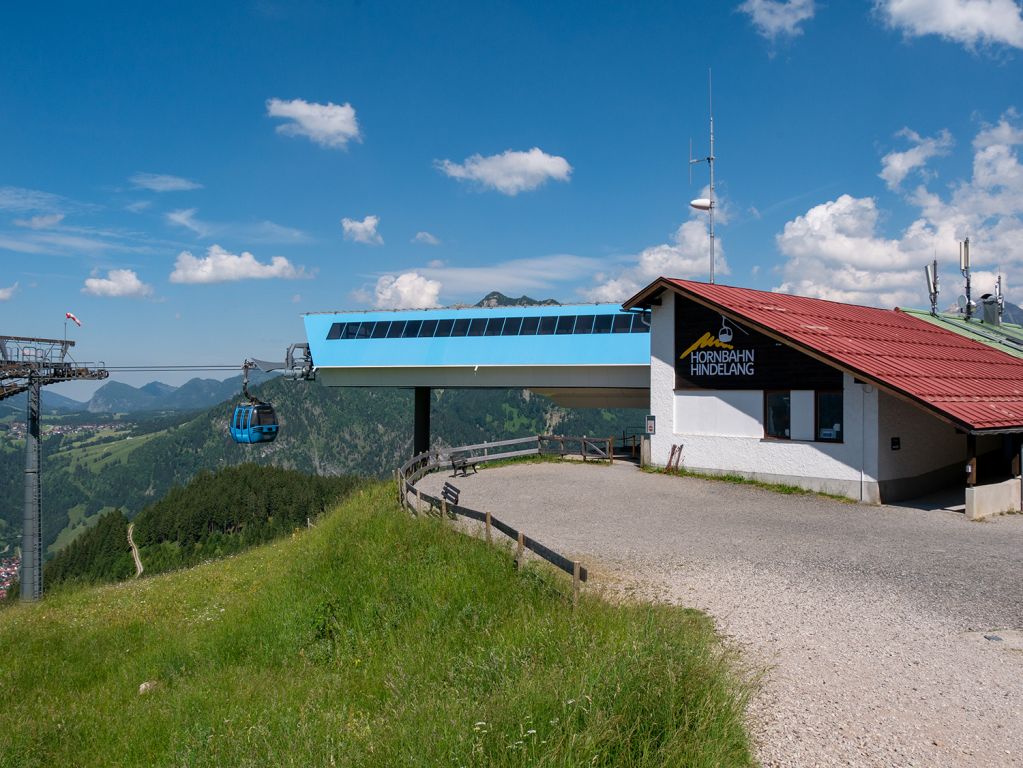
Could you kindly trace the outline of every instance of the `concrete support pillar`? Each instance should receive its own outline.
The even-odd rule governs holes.
[[[969,433],[967,436],[967,452],[968,456],[967,469],[967,486],[972,487],[976,485],[977,481],[977,439],[975,434]]]
[[[430,421],[431,387],[416,387],[414,399],[415,404],[413,456],[430,450]]]
[[[40,383],[35,379],[30,379],[28,393],[28,405],[26,439],[25,483],[20,583],[22,601],[34,601],[40,599],[42,592],[41,522],[41,460]]]

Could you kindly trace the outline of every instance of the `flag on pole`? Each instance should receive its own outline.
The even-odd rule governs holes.
[[[79,327],[83,326],[81,322],[72,312],[66,312],[65,319],[69,319],[75,323]]]

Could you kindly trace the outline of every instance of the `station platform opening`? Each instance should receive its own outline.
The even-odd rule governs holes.
[[[573,305],[481,308],[477,307],[381,311],[308,313],[304,317],[307,338],[319,380],[326,386],[412,388],[416,390],[415,451],[419,453],[429,447],[429,393],[432,388],[523,388],[544,395],[567,407],[648,407],[650,400],[650,311],[624,311],[619,303]]]

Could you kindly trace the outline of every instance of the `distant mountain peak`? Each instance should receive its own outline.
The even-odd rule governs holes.
[[[517,298],[513,298],[497,291],[491,291],[474,306],[488,308],[512,306],[560,306],[560,302],[551,298],[543,300],[537,300],[524,295]]]

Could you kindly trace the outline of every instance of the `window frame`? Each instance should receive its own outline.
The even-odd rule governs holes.
[[[777,441],[792,441],[791,433],[792,429],[792,389],[777,389],[763,389],[763,422],[764,440]],[[768,404],[770,395],[787,395],[789,408],[788,429],[788,435],[776,435],[768,433],[769,417],[769,408]]]
[[[814,442],[835,443],[843,443],[845,431],[844,416],[844,389],[825,389],[823,390],[814,390]],[[840,428],[838,437],[832,438],[824,438],[820,436],[820,401],[822,395],[838,395],[842,412],[840,423]]]

